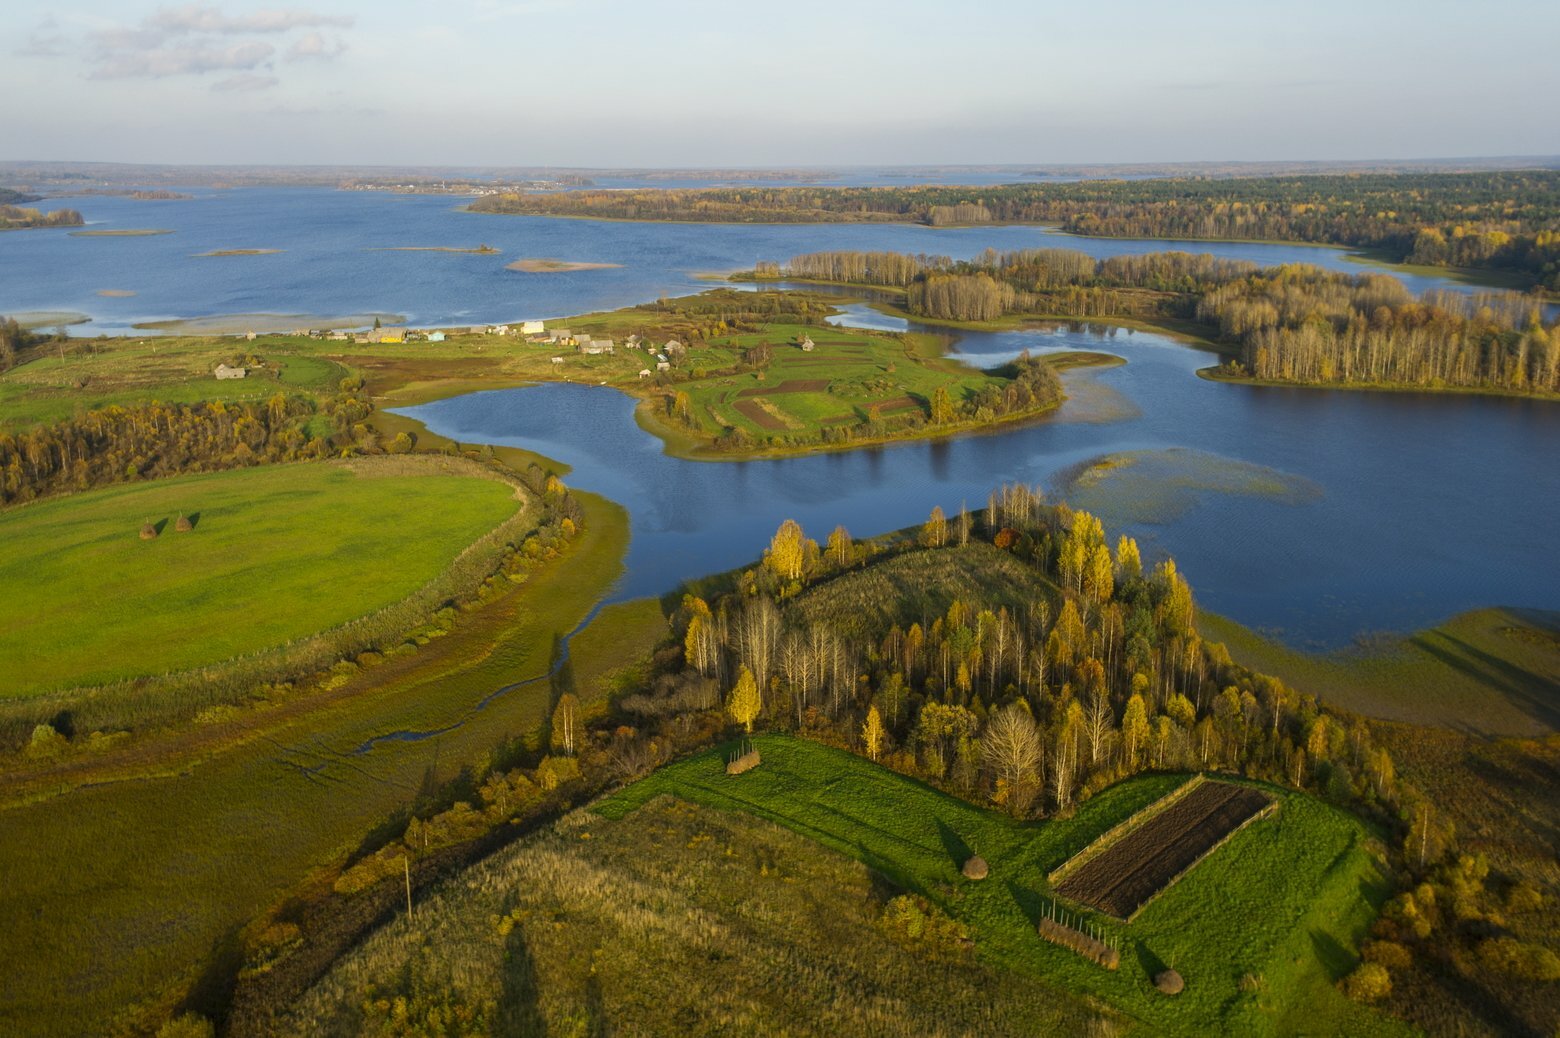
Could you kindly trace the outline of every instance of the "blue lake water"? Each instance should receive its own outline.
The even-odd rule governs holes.
[[[795,517],[820,538],[838,522],[865,536],[921,521],[933,505],[979,507],[992,485],[1015,479],[1069,490],[1069,473],[1094,459],[1127,451],[1147,460],[1115,479],[1125,490],[1099,499],[1108,524],[1138,535],[1148,554],[1174,554],[1205,604],[1303,646],[1337,646],[1366,631],[1414,629],[1481,605],[1560,608],[1560,563],[1551,543],[1560,496],[1560,409],[1551,404],[1484,398],[1239,387],[1205,382],[1193,374],[1215,358],[1154,335],[1060,330],[966,335],[957,348],[995,361],[1023,349],[1095,348],[1118,353],[1127,365],[1069,378],[1073,398],[1054,420],[990,436],[775,461],[700,464],[672,459],[632,421],[633,400],[611,390],[559,385],[469,395],[414,410],[430,427],[463,441],[521,444],[574,465],[571,482],[619,501],[632,512],[634,538],[620,596],[663,592],[683,579],[751,561],[781,518]],[[432,326],[578,314],[709,287],[695,276],[822,249],[879,249],[970,256],[986,248],[1067,247],[1105,256],[1178,248],[1268,264],[1298,261],[1362,272],[1343,250],[1294,246],[1075,238],[1028,226],[940,229],[903,225],[741,226],[618,223],[470,214],[456,198],[297,188],[197,189],[191,201],[147,201],[95,196],[69,200],[97,228],[168,228],[176,233],[156,237],[82,238],[57,229],[0,234],[0,311],[76,310],[93,316],[75,334],[126,333],[136,321],[250,312],[338,315],[382,311]],[[509,272],[504,264],[530,256],[621,264],[613,269],[547,274]],[[475,246],[480,242],[501,250],[501,256],[371,250],[410,246]],[[905,324],[853,305],[842,319],[893,330]],[[281,248],[276,255],[204,258],[195,253],[226,248]],[[1404,277],[1412,290],[1460,286],[1438,278]],[[1253,485],[1207,489],[1208,471]],[[1276,495],[1261,488],[1274,483],[1304,490]],[[135,291],[125,299],[97,295],[105,289]]]
[[[1204,606],[1308,648],[1339,647],[1368,632],[1418,629],[1470,608],[1499,605],[1551,608],[1559,605],[1560,563],[1552,549],[1554,508],[1560,501],[1560,408],[1537,401],[1232,386],[1195,377],[1217,358],[1150,333],[1056,329],[965,335],[958,345],[977,362],[1002,359],[1020,350],[1090,349],[1119,355],[1126,365],[1067,376],[1072,398],[1054,419],[999,434],[777,460],[699,463],[672,458],[633,421],[634,400],[610,389],[558,384],[471,394],[406,410],[434,430],[457,440],[524,446],[574,466],[569,482],[624,504],[632,515],[633,538],[620,598],[665,592],[688,578],[749,563],[784,518],[796,518],[820,542],[838,522],[860,537],[921,522],[934,505],[981,507],[993,485],[1014,480],[1057,488],[1078,465],[1119,451],[1236,464],[1304,489],[1291,497],[1216,489],[1183,491],[1177,514],[1142,516],[1128,493],[1123,507],[1102,509],[1109,528],[1137,535],[1148,559],[1173,554]],[[858,306],[847,307],[845,323],[903,328],[907,325]]]
[[[60,228],[0,233],[0,314],[27,311],[73,311],[94,319],[71,330],[77,335],[128,334],[137,321],[257,312],[335,316],[379,312],[404,315],[415,324],[457,324],[568,316],[708,288],[696,274],[751,268],[756,262],[827,249],[889,250],[970,257],[986,248],[1070,247],[1101,257],[1177,248],[1268,264],[1305,262],[1354,273],[1369,270],[1338,249],[1281,245],[1080,238],[1032,227],[933,228],[910,225],[727,226],[605,222],[476,214],[459,211],[467,199],[311,188],[248,188],[223,191],[193,188],[194,199],[158,201],[96,196],[50,199],[46,205],[78,207],[93,230],[164,228],[175,233],[142,237],[80,237]],[[534,274],[506,270],[505,264],[525,257],[620,264],[614,269]],[[437,246],[473,247],[483,242],[501,251],[499,255],[374,250]],[[1439,278],[1404,277],[1413,291],[1460,285]],[[231,249],[279,249],[271,255],[203,257],[199,253]],[[135,292],[131,297],[101,297],[102,290]]]

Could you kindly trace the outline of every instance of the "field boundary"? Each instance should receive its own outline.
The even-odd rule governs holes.
[[[1238,833],[1255,822],[1272,815],[1278,810],[1279,802],[1270,797],[1268,804],[1251,815],[1231,830],[1158,888],[1131,913],[1126,918],[1125,922],[1130,923],[1167,891],[1171,889],[1185,876],[1203,861],[1226,844]]]
[[[1049,873],[1046,878],[1053,889],[1077,868],[1098,856],[1129,833],[1170,807],[1207,781],[1204,773],[1198,773],[1167,794],[1141,809],[1100,835]]]
[[[21,739],[33,725],[47,723],[64,711],[76,715],[80,727],[126,728],[119,714],[140,704],[163,700],[172,708],[153,712],[169,717],[242,701],[255,687],[328,670],[334,663],[425,627],[442,606],[474,595],[498,567],[505,546],[536,526],[542,517],[538,498],[514,476],[470,459],[427,454],[295,463],[343,467],[362,478],[401,474],[442,473],[489,479],[511,487],[517,506],[515,512],[459,551],[441,572],[403,598],[365,614],[287,642],[191,668],[94,685],[62,687],[25,698],[0,702],[0,745],[8,734]],[[107,710],[113,717],[95,717],[93,707]]]

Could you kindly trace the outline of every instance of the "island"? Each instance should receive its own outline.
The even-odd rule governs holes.
[[[912,222],[938,227],[1014,223],[1049,225],[1079,235],[1207,240],[1283,241],[1349,246],[1387,261],[1464,271],[1503,287],[1560,289],[1560,170],[1544,169],[1272,176],[1109,179],[979,186],[692,188],[491,193],[471,202],[471,212],[654,221],[759,223]]]
[[[557,273],[620,268],[620,264],[607,262],[567,261],[543,258],[529,258],[515,261],[506,265],[506,269],[529,273]]]
[[[47,212],[38,209],[5,204],[0,206],[0,230],[12,230],[42,228],[73,227],[82,226],[84,221],[81,213],[73,209],[63,209]]]

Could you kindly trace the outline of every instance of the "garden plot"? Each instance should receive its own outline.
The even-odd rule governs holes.
[[[1058,894],[1120,919],[1129,919],[1242,827],[1276,807],[1274,799],[1257,789],[1227,782],[1193,780],[1095,841],[1053,873],[1051,879]]]

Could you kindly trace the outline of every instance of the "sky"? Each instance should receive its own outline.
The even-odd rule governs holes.
[[[168,4],[135,0],[5,0],[6,32],[0,36],[0,159],[174,163],[608,167],[709,167],[1392,159],[1560,154],[1559,4],[1549,0],[1314,0],[1308,3],[949,0],[797,0],[768,4],[681,0],[300,0],[298,6],[240,0]]]

